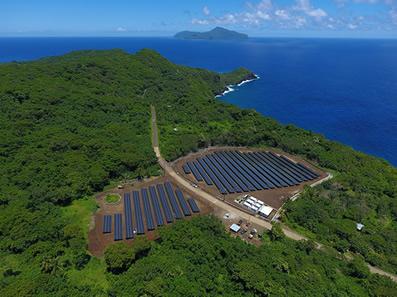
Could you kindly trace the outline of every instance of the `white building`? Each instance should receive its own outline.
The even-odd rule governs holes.
[[[232,232],[237,233],[239,232],[241,228],[240,226],[236,224],[232,224],[230,227],[230,229]]]
[[[264,217],[268,217],[271,213],[273,210],[273,208],[269,206],[265,205],[263,205],[259,208],[258,213],[258,214]]]

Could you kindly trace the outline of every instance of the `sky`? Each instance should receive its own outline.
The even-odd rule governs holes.
[[[205,31],[219,26],[243,32],[255,37],[303,37],[386,38],[397,38],[397,0],[191,0],[185,1],[179,0],[67,0],[0,0],[0,36],[171,36],[177,32],[184,30]]]

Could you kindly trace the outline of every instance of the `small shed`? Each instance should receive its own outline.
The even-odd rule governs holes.
[[[230,227],[230,229],[232,232],[237,233],[239,232],[241,228],[240,226],[236,224],[232,224]]]
[[[360,223],[357,223],[356,225],[356,229],[359,231],[361,231],[364,227],[364,225]]]

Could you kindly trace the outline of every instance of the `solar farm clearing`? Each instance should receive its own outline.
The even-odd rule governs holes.
[[[101,207],[95,216],[95,226],[90,230],[89,237],[89,248],[92,253],[97,255],[101,254],[107,245],[118,241],[133,242],[134,238],[140,235],[145,235],[150,239],[155,239],[156,235],[155,231],[160,227],[174,223],[178,220],[187,219],[196,215],[209,212],[207,207],[203,203],[198,201],[189,194],[184,192],[165,178],[159,178],[155,182],[145,183],[139,183],[131,187],[127,187],[123,189],[119,189],[117,193],[123,197],[118,204],[110,203],[105,202],[106,193],[102,193],[97,199]],[[118,190],[113,189],[113,193]]]
[[[270,151],[251,150],[243,148],[212,148],[197,153],[191,154],[174,162],[173,166],[178,173],[191,182],[192,187],[198,187],[214,196],[239,208],[252,212],[255,208],[248,208],[249,203],[257,205],[257,210],[262,206],[274,209],[273,215],[281,207],[286,200],[299,192],[305,185],[309,185],[325,177],[326,174],[303,160],[291,156]]]

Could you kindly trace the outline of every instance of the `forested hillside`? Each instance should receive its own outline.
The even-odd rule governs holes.
[[[267,241],[263,248],[257,249],[228,237],[214,218],[204,218],[180,224],[174,229],[162,231],[162,240],[154,244],[142,244],[144,250],[128,251],[126,257],[116,248],[116,258],[127,271],[120,274],[104,261],[92,258],[86,253],[86,235],[91,213],[96,210],[92,195],[114,180],[160,174],[150,142],[150,103],[156,106],[159,122],[162,152],[170,160],[193,150],[215,144],[274,146],[306,157],[336,172],[336,178],[323,187],[307,192],[295,203],[288,206],[286,219],[341,250],[353,250],[361,253],[370,261],[391,270],[397,270],[396,254],[397,176],[396,170],[382,161],[356,152],[344,146],[326,140],[321,136],[290,126],[285,127],[250,110],[244,110],[222,103],[213,97],[228,84],[237,83],[251,74],[245,68],[221,75],[209,71],[174,65],[153,51],[145,50],[133,55],[117,50],[76,52],[63,56],[25,63],[9,63],[0,66],[0,296],[107,296],[108,289],[116,295],[181,296],[195,296],[192,292],[180,291],[188,284],[202,295],[260,296],[271,291],[278,295],[294,295],[301,281],[307,295],[318,296],[318,291],[341,296],[389,296],[396,285],[380,277],[368,276],[361,263],[350,266],[343,262],[334,263],[309,247],[302,249],[299,244],[283,240]],[[356,233],[354,223],[358,219],[366,225],[363,233]],[[242,257],[253,252],[261,254],[261,262],[252,263],[253,256]],[[313,277],[321,283],[310,286],[309,282]],[[181,241],[182,236],[191,240]],[[167,265],[173,270],[164,270]]]
[[[205,90],[202,85],[191,85],[197,89],[196,94],[189,94],[190,99],[179,99],[175,101],[164,101],[157,103],[157,109],[161,140],[160,144],[163,155],[172,160],[189,152],[212,145],[252,146],[259,147],[274,147],[293,154],[298,154],[333,173],[335,178],[314,190],[307,191],[295,202],[288,204],[283,219],[295,228],[301,228],[308,236],[326,243],[342,252],[351,251],[363,255],[369,263],[397,273],[397,169],[380,159],[361,153],[341,144],[327,140],[322,136],[290,125],[284,126],[251,110],[244,110],[219,101],[210,99],[211,89]],[[356,223],[363,223],[365,226],[362,232],[356,231]],[[170,112],[178,106],[178,113]]]

